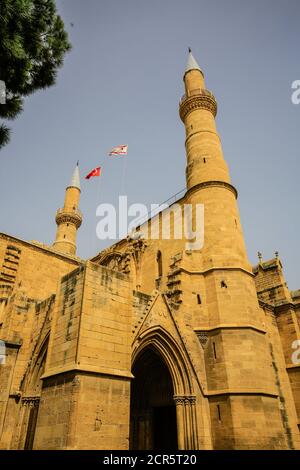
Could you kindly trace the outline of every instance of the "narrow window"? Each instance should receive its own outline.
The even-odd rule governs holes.
[[[218,403],[217,407],[218,417],[219,423],[221,420],[220,406]]]
[[[157,253],[157,264],[158,276],[159,278],[162,277],[163,272],[162,267],[162,254],[160,250]]]
[[[66,235],[64,235],[63,237],[65,240],[66,236]]]
[[[203,162],[206,163],[206,158],[203,158]]]
[[[221,282],[221,287],[223,288],[227,288],[227,285],[225,281],[223,279]]]
[[[197,294],[197,303],[200,304],[201,304],[201,298],[200,294]]]
[[[215,342],[213,342],[213,347],[214,359],[217,359],[216,350]]]

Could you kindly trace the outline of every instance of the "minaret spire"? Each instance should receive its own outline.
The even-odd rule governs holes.
[[[75,187],[80,190],[81,190],[80,183],[79,165],[79,161],[77,161],[77,164],[74,170],[70,183],[68,187]]]
[[[188,58],[186,67],[185,72],[186,73],[190,71],[191,70],[197,70],[201,72],[203,76],[203,73],[194,57],[192,53],[191,48],[187,49],[189,50]]]
[[[78,208],[79,201],[81,190],[80,185],[79,162],[77,163],[70,182],[66,189],[65,199],[63,208],[58,210],[56,214],[57,232],[55,241],[52,245],[58,250],[68,254],[75,255],[76,251],[76,241],[77,231],[82,222],[82,215]]]

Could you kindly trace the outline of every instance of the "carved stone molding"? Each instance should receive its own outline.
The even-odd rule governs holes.
[[[57,225],[58,225],[62,223],[70,223],[75,225],[77,229],[81,226],[82,221],[82,217],[81,213],[77,210],[73,212],[67,212],[62,209],[58,209],[57,213],[56,214],[56,221]]]
[[[204,349],[208,342],[208,339],[209,337],[206,331],[197,331],[197,335],[200,343],[203,349]]]
[[[173,398],[175,402],[176,405],[195,405],[196,401],[196,397],[194,396],[184,395],[182,396],[174,396]]]
[[[199,90],[199,94],[194,95],[185,97],[180,104],[179,114],[183,122],[189,112],[199,109],[204,109],[210,111],[213,115],[215,117],[217,113],[217,103],[213,95],[207,90]]]
[[[130,256],[126,253],[122,253],[118,252],[111,248],[107,248],[101,252],[101,255],[97,261],[97,264],[104,266],[109,269],[127,274],[130,273]]]
[[[38,406],[40,401],[40,397],[38,396],[34,396],[36,397],[24,397],[21,399],[22,405],[23,406],[33,408]]]
[[[127,253],[132,255],[137,265],[139,264],[141,260],[141,256],[144,252],[147,246],[147,244],[145,240],[141,238],[137,240],[131,240],[127,249],[126,252]]]
[[[129,245],[126,251],[127,255],[129,255],[129,260],[131,256],[135,264],[136,274],[136,288],[139,289],[141,285],[141,262],[142,256],[144,252],[148,245],[146,241],[142,238],[138,238],[140,239],[130,239],[129,244]]]

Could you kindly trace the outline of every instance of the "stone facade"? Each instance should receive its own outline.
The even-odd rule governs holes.
[[[160,223],[168,209],[156,216],[157,236],[148,239],[143,235],[154,219],[137,228],[137,236],[124,239],[87,261],[76,257],[76,233],[82,219],[78,206],[80,193],[78,167],[67,190],[64,207],[57,212],[57,236],[52,248],[36,242],[26,242],[5,234],[0,234],[0,338],[6,345],[6,355],[0,366],[0,449],[300,449],[300,364],[292,360],[296,340],[300,340],[300,291],[290,292],[286,286],[279,257],[252,267],[248,262],[237,203],[237,191],[232,185],[215,124],[217,105],[214,95],[206,89],[202,72],[191,55],[184,77],[185,93],[180,103],[180,115],[186,130],[187,191],[170,209],[171,233],[175,226],[174,210],[183,210],[185,204],[191,204],[193,222],[197,203],[204,206],[204,243],[200,249],[187,249],[188,237],[165,239]]]

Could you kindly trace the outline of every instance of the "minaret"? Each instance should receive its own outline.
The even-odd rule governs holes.
[[[56,238],[53,246],[58,250],[68,254],[75,255],[76,251],[76,241],[77,231],[82,222],[82,215],[78,208],[78,205],[81,191],[80,184],[79,166],[78,162],[69,185],[66,189],[66,193],[65,197],[64,206],[62,209],[58,209],[56,216],[57,229]]]
[[[185,125],[186,131],[187,173],[187,187],[188,189],[195,185],[205,181],[216,180],[230,183],[230,179],[227,166],[222,154],[220,139],[217,133],[215,122],[215,118],[217,111],[217,104],[214,95],[206,89],[203,73],[193,56],[190,49],[184,76],[185,94],[181,99],[180,108],[180,116]]]
[[[285,371],[281,376],[273,365],[274,358],[269,336],[266,331],[266,314],[259,306],[251,266],[247,257],[237,202],[237,192],[231,183],[228,168],[223,156],[220,138],[216,129],[215,118],[217,111],[217,103],[212,93],[206,89],[203,73],[190,51],[184,76],[185,94],[180,102],[179,112],[186,129],[186,149],[187,165],[186,172],[187,190],[184,201],[194,206],[204,204],[204,243],[202,249],[189,254],[189,265],[193,263],[192,274],[185,282],[196,292],[196,288],[203,297],[201,308],[195,315],[197,323],[196,332],[207,335],[207,344],[204,350],[210,409],[213,428],[214,448],[284,448],[293,448],[297,438],[295,412],[284,405],[285,393],[291,393],[283,389],[288,380]],[[264,426],[262,418],[273,424]],[[251,426],[244,424],[251,417]]]
[[[187,161],[186,173],[187,193],[191,203],[201,202],[204,206],[205,214],[205,230],[204,234],[205,240],[202,252],[204,265],[231,265],[237,263],[244,268],[251,270],[251,266],[247,259],[246,251],[237,203],[237,190],[231,185],[228,167],[223,157],[221,141],[216,129],[215,117],[217,112],[217,103],[213,94],[206,89],[204,75],[189,49],[188,60],[184,75],[185,93],[180,102],[180,116],[185,125],[186,135],[185,141]]]

